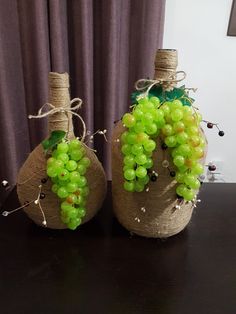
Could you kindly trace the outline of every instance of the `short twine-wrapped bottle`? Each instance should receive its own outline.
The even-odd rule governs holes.
[[[155,180],[149,182],[148,185],[143,192],[129,192],[124,189],[124,185],[123,160],[124,156],[121,151],[122,143],[121,136],[126,129],[122,122],[123,121],[119,121],[114,128],[112,140],[112,192],[114,213],[119,221],[125,228],[131,232],[145,237],[160,238],[164,238],[169,237],[178,233],[184,229],[190,221],[195,203],[189,202],[179,199],[176,194],[177,181],[170,175],[170,171],[175,169],[170,152],[161,148],[163,142],[159,136],[155,139],[156,147],[152,158],[153,164],[152,170],[158,175]],[[155,79],[161,82],[163,90],[170,91],[176,86],[176,70],[178,62],[176,50],[169,50],[161,49],[157,51],[155,63]],[[201,161],[204,162],[205,155]],[[173,76],[173,80],[168,79]],[[198,130],[202,133],[202,129]]]
[[[31,203],[23,209],[26,213],[36,224],[41,225],[44,220],[42,216],[42,210],[45,215],[46,227],[54,229],[64,229],[68,227],[61,221],[60,212],[60,205],[61,201],[56,194],[51,191],[52,183],[46,172],[46,164],[48,156],[45,153],[41,143],[31,153],[21,168],[18,175],[17,182],[17,192],[21,205]],[[82,223],[89,221],[97,212],[102,205],[106,192],[106,180],[105,173],[101,164],[92,150],[84,144],[85,154],[91,161],[90,165],[85,175],[88,182],[88,186],[90,191],[87,197],[86,214],[82,219]],[[67,73],[61,73],[49,72],[49,103],[56,108],[70,108],[69,77]],[[70,112],[66,112],[60,111],[48,116],[49,135],[52,131],[59,130],[65,131],[69,140],[75,138],[73,128],[72,116]],[[38,195],[40,186],[44,197],[40,199],[41,211],[37,202],[30,202],[36,200]]]

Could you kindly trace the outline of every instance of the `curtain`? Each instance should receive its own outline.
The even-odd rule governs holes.
[[[119,119],[129,107],[130,94],[137,79],[153,76],[155,51],[162,46],[163,25],[165,0],[35,0],[0,0],[0,7],[0,143],[1,147],[0,162],[0,180],[7,179],[10,184],[14,184],[18,170],[28,155],[47,135],[47,123],[46,119],[28,120],[28,114],[35,114],[40,107],[47,101],[48,93],[48,71],[65,72],[70,73],[71,97],[79,97],[83,99],[83,107],[80,113],[84,118],[88,129],[93,132],[99,129],[107,129],[108,138],[111,138],[114,121]],[[99,158],[102,162],[109,176],[110,172],[110,145],[101,137],[97,136],[93,141]],[[74,121],[76,135],[79,135],[79,121]]]

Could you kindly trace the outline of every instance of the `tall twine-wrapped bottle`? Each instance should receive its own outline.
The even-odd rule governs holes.
[[[185,228],[189,222],[191,218],[194,206],[193,202],[181,201],[181,207],[179,200],[176,195],[176,189],[177,183],[175,179],[170,176],[169,169],[175,169],[170,152],[166,150],[161,149],[162,142],[159,135],[156,139],[156,149],[152,157],[153,163],[152,169],[158,172],[158,176],[155,182],[150,181],[147,188],[142,193],[134,192],[129,192],[124,189],[123,159],[124,157],[121,151],[122,144],[121,135],[126,129],[120,120],[115,127],[113,132],[112,145],[112,186],[113,206],[114,212],[118,220],[125,228],[131,232],[145,237],[164,238],[177,234]],[[178,62],[176,50],[166,50],[162,49],[157,51],[155,63],[155,81],[160,81],[162,85],[163,90],[170,91],[176,86],[176,70]]]
[[[45,218],[45,224],[48,228],[57,229],[64,229],[68,227],[61,221],[60,214],[60,200],[56,194],[51,191],[52,183],[48,177],[47,179],[46,166],[47,157],[41,144],[39,144],[29,156],[19,171],[17,182],[17,192],[21,205],[31,203],[23,209],[26,213],[36,224],[41,225],[44,220],[42,216],[44,212]],[[48,115],[48,119],[49,135],[52,131],[59,130],[66,131],[68,139],[74,139],[74,135],[72,117],[70,110],[69,77],[67,73],[59,73],[51,72],[49,75],[49,103],[55,108],[65,108],[65,110],[55,110],[55,113]],[[106,193],[106,180],[105,173],[101,164],[92,150],[85,145],[85,155],[90,159],[91,163],[85,175],[88,182],[90,192],[87,198],[86,210],[86,214],[82,221],[84,223],[90,220],[97,212],[101,206]],[[44,197],[40,201],[40,208],[37,199],[39,193],[39,188]],[[37,200],[34,202],[31,200]]]

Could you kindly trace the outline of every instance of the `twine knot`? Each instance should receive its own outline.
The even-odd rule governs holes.
[[[84,141],[86,134],[86,127],[85,123],[83,119],[79,114],[75,112],[76,110],[81,108],[82,104],[82,100],[79,98],[75,98],[70,101],[70,106],[66,107],[62,106],[63,107],[56,107],[52,104],[50,103],[46,103],[38,110],[38,114],[36,115],[29,115],[28,118],[30,119],[34,118],[35,119],[43,118],[54,114],[57,113],[65,113],[69,120],[68,114],[70,114],[74,115],[79,118],[82,124],[83,128],[83,134],[81,140],[82,141]],[[44,112],[43,112],[46,108],[47,107],[49,108]],[[74,104],[77,103],[76,105]]]
[[[170,86],[174,83],[176,83],[180,82],[185,79],[186,75],[187,74],[183,71],[178,71],[172,74],[168,77],[164,79],[153,79],[155,80],[147,79],[142,79],[138,80],[135,84],[135,87],[137,91],[144,91],[143,93],[139,95],[139,98],[142,98],[147,97],[151,89],[156,85],[161,85]],[[178,78],[178,75],[182,75],[182,77]]]

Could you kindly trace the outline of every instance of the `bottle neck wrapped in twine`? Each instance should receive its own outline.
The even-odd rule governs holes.
[[[53,105],[56,108],[60,108],[62,107],[70,109],[71,103],[70,104],[69,81],[69,77],[68,73],[63,73],[49,72],[49,103]],[[67,138],[73,138],[74,134],[72,118],[72,114],[67,111],[63,112],[59,111],[48,116],[48,120],[49,132],[50,133],[55,130],[63,130],[67,132]]]
[[[155,63],[155,79],[157,80],[161,80],[163,81],[162,88],[168,91],[173,89],[176,85],[177,84],[176,80],[171,80],[173,81],[167,80],[171,77],[175,78],[176,76],[176,71],[178,64],[178,57],[177,50],[169,49],[159,49],[156,54]]]
[[[176,86],[178,82],[180,82],[185,79],[186,75],[185,71],[176,71],[177,65],[178,65],[177,52],[176,50],[164,49],[159,49],[156,54],[155,67],[155,76],[153,80],[147,79],[141,79],[136,82],[135,85],[136,90],[142,92],[138,97],[147,97],[152,88],[156,85],[161,85],[164,91],[171,91]]]

